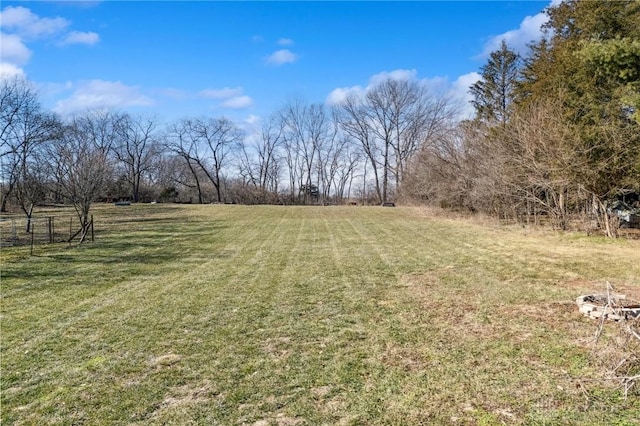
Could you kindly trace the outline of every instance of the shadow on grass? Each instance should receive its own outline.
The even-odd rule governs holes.
[[[68,284],[78,283],[76,279],[64,280],[72,275],[93,276],[102,273],[106,276],[111,273],[116,274],[121,270],[131,275],[138,268],[146,274],[153,274],[153,267],[158,266],[158,274],[163,273],[160,266],[181,263],[185,265],[199,264],[212,259],[229,257],[228,253],[222,250],[202,250],[203,244],[207,246],[215,245],[220,239],[216,234],[226,227],[218,224],[201,229],[190,227],[181,229],[168,221],[168,226],[136,231],[127,236],[117,236],[107,231],[96,233],[96,242],[85,242],[81,246],[61,244],[57,248],[48,247],[46,253],[40,253],[3,265],[1,275],[5,285],[9,284],[11,279],[29,280],[31,285],[39,281],[63,280]],[[201,256],[193,252],[201,249]],[[88,265],[94,265],[87,269],[83,269]],[[155,220],[149,217],[150,222]]]
[[[130,224],[132,225],[144,223],[160,224],[185,225],[195,223],[207,223],[198,218],[181,218],[179,223],[174,218],[164,217],[150,217],[130,216],[125,217],[113,218],[108,218],[103,222],[108,225],[121,224]]]

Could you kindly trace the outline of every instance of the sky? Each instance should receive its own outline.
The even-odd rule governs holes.
[[[65,117],[104,107],[139,114],[151,114],[166,122],[186,117],[203,116],[223,116],[248,125],[259,123],[292,99],[332,105],[352,91],[363,93],[372,85],[386,77],[416,79],[438,92],[450,94],[462,104],[466,114],[470,114],[468,87],[475,82],[490,53],[505,39],[513,50],[525,52],[527,43],[539,39],[548,1],[412,1],[408,2],[360,1],[353,2],[269,1],[3,1],[0,10],[0,74],[22,74],[37,86],[43,106]]]

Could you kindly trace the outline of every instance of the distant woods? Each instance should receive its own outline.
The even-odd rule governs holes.
[[[99,200],[126,200],[134,202],[231,203],[329,204],[356,200],[364,204],[378,204],[395,199],[409,170],[410,161],[425,143],[446,134],[455,123],[456,111],[449,99],[431,93],[418,81],[388,79],[381,82],[360,96],[352,95],[333,107],[294,98],[262,121],[259,128],[249,131],[225,117],[188,117],[168,123],[160,123],[156,117],[112,111],[91,111],[65,119],[43,109],[30,82],[20,78],[4,78],[2,82],[2,203],[5,210],[9,201],[28,213],[36,203],[71,203],[77,206],[80,216],[86,217],[90,203]]]
[[[264,119],[258,129],[248,130],[224,117],[190,117],[164,124],[154,117],[113,111],[91,111],[65,120],[43,108],[31,83],[21,78],[2,77],[0,103],[1,209],[18,208],[29,218],[37,204],[66,203],[74,205],[82,223],[88,223],[91,202],[126,200],[135,202],[328,204],[345,203],[421,202],[452,209],[482,212],[515,221],[545,221],[563,230],[578,216],[615,237],[617,223],[609,208],[615,200],[640,193],[640,5],[637,1],[599,2],[568,0],[545,10],[549,18],[543,39],[530,45],[527,53],[520,57],[504,41],[480,69],[481,79],[469,88],[476,117],[460,122],[459,105],[415,80],[385,79],[361,92],[350,94],[333,106],[293,99]]]

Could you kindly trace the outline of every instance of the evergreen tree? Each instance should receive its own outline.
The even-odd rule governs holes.
[[[474,97],[472,103],[476,111],[476,118],[489,123],[498,123],[505,125],[508,119],[515,96],[520,64],[520,58],[515,52],[509,49],[504,39],[499,49],[491,53],[488,62],[481,69],[481,79],[470,87],[470,92]]]
[[[557,111],[576,135],[566,147],[575,160],[570,174],[574,184],[592,194],[594,202],[600,212],[606,212],[606,203],[623,189],[640,190],[640,121],[638,117],[640,78],[640,2],[636,0],[604,2],[568,0],[546,10],[550,20],[546,25],[546,37],[531,47],[531,53],[525,63],[519,88],[520,100],[519,108],[548,99],[561,99],[562,103]]]

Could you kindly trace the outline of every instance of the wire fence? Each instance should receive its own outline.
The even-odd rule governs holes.
[[[59,243],[71,243],[75,239],[80,237],[79,231],[82,227],[78,217],[73,215],[65,215],[61,216],[39,216],[30,218],[24,217],[12,217],[0,218],[0,247],[30,246],[32,254],[34,246]],[[90,228],[87,238],[93,240],[93,217],[91,217]]]

